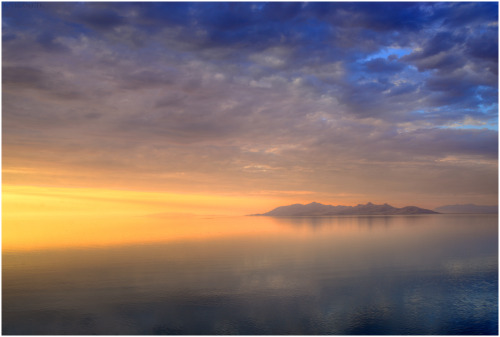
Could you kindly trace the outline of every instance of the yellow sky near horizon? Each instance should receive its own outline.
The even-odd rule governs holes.
[[[74,188],[2,185],[2,203],[4,215],[13,216],[30,214],[118,214],[122,215],[133,214],[140,215],[162,213],[207,215],[205,214],[231,215],[244,215],[267,210],[274,205],[279,205],[281,198],[275,197],[257,196],[192,194],[103,189],[99,188]]]
[[[233,226],[232,217],[265,212],[280,206],[296,203],[307,203],[317,196],[299,191],[289,191],[288,197],[279,192],[265,191],[258,195],[173,193],[89,188],[22,186],[3,184],[2,189],[2,243],[3,251],[35,250],[39,249],[136,244],[182,240],[196,240],[210,238],[282,232],[271,219],[242,226]],[[217,215],[213,221],[206,221],[211,215]],[[252,217],[244,217],[241,221],[252,221]],[[339,204],[322,200],[317,200],[324,203]]]
[[[2,243],[3,251],[11,251],[56,248],[79,247],[93,245],[101,246],[187,239],[200,239],[213,236],[236,235],[243,229],[222,227],[219,221],[210,224],[209,228],[197,222],[201,215],[207,214],[231,216],[248,214],[257,209],[268,210],[268,204],[273,204],[273,198],[255,198],[236,196],[169,193],[164,193],[88,188],[70,188],[2,185]]]
[[[254,217],[240,217],[243,215],[267,211],[286,202],[278,197],[190,194],[149,192],[87,188],[70,188],[2,185],[2,248],[4,252],[86,247],[91,246],[111,246],[129,244],[142,244],[183,240],[203,240],[209,238],[248,236],[280,233],[284,230],[272,219],[268,218],[254,224]],[[235,215],[238,219],[237,226],[234,222]],[[219,216],[211,217],[210,214]]]

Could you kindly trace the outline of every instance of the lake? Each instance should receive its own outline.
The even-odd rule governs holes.
[[[114,334],[165,334],[212,335],[225,334],[264,335],[293,334],[307,335],[432,334],[498,334],[498,215],[439,215],[406,216],[360,216],[300,218],[167,216],[121,217],[59,217],[3,219],[3,309],[2,324],[3,334]]]

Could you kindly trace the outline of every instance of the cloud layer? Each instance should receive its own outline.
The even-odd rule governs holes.
[[[357,201],[414,201],[425,207],[448,202],[497,203],[498,4],[494,3],[404,3],[43,3],[35,7],[3,6],[3,158],[5,183],[109,187],[250,194],[277,193],[294,196],[297,191],[334,203]]]

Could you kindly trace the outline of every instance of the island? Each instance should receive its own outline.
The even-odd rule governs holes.
[[[330,205],[326,205],[315,202],[307,204],[296,204],[278,207],[266,213],[260,214],[253,214],[250,216],[286,216],[290,217],[295,216],[324,216],[347,215],[406,215],[429,214],[439,214],[439,212],[414,206],[409,206],[398,208],[392,206],[386,203],[382,205],[377,205],[370,202],[366,204],[359,204],[356,206],[344,206],[340,205],[336,206]]]

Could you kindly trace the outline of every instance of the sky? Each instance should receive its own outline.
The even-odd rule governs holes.
[[[281,205],[314,201],[337,205],[354,205],[367,202],[386,203],[399,207],[413,205],[429,208],[458,203],[497,204],[498,192],[498,6],[497,2],[307,3],[236,3],[147,3],[44,2],[38,3],[2,3],[2,152],[3,188],[51,191],[97,191],[134,194],[138,201],[143,193],[153,193],[155,200],[166,194],[165,204],[180,196],[189,196],[190,202],[183,205],[183,213],[214,197],[221,212],[237,204],[239,211],[260,213]]]

